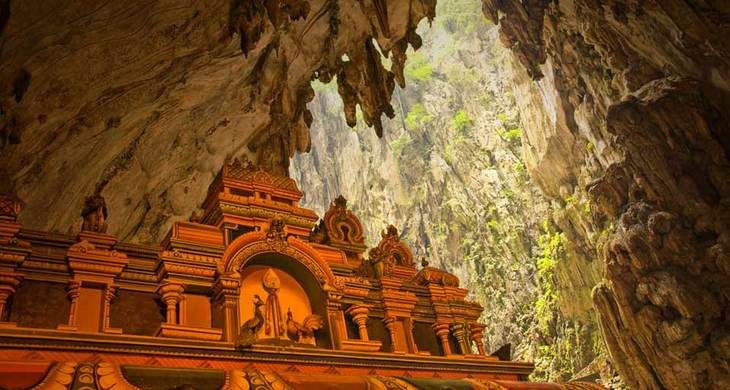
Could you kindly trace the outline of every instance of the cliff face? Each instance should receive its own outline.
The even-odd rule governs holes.
[[[342,104],[333,85],[315,84],[315,98],[309,105],[314,119],[311,128],[312,152],[295,156],[290,172],[305,192],[304,204],[323,214],[332,200],[342,193],[362,220],[371,245],[378,241],[379,232],[391,222],[400,228],[404,240],[414,246],[416,254],[457,275],[485,310],[482,320],[488,325],[485,343],[491,352],[510,342],[515,359],[536,361],[535,379],[563,380],[600,374],[607,384],[613,375],[606,358],[589,293],[599,280],[599,262],[586,263],[553,220],[555,216],[585,214],[585,205],[577,201],[570,203],[545,201],[527,173],[521,151],[522,137],[518,107],[515,101],[509,52],[499,44],[497,28],[481,16],[479,0],[448,0],[437,4],[437,17],[432,25],[422,24],[417,31],[425,43],[416,53],[410,53],[405,72],[407,88],[394,90],[395,119],[384,122],[384,138],[380,139],[363,124],[350,130],[342,113]]]
[[[591,262],[601,262],[603,281],[593,292],[593,300],[612,359],[631,388],[725,388],[730,386],[727,364],[728,348],[728,202],[730,135],[727,118],[730,78],[728,34],[730,8],[726,2],[651,1],[647,2],[537,1],[485,1],[483,11],[501,26],[501,41],[512,50],[518,64],[517,98],[524,130],[523,149],[529,173],[550,198],[586,205],[587,213],[566,213],[556,221],[574,245],[579,258],[575,272],[591,267]]]

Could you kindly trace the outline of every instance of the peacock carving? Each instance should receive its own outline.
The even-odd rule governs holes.
[[[241,348],[248,347],[254,344],[257,338],[257,334],[263,326],[265,321],[264,316],[260,308],[265,304],[263,300],[258,295],[254,295],[254,316],[246,321],[240,328],[238,337],[235,344],[237,348]]]
[[[287,313],[287,322],[286,320],[287,335],[291,341],[306,344],[315,345],[314,331],[323,328],[323,323],[322,318],[316,314],[311,314],[305,317],[302,323],[293,320],[293,315],[290,308]]]

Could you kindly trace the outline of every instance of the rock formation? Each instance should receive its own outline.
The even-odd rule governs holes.
[[[277,173],[287,172],[290,156],[310,149],[308,126],[312,118],[305,105],[314,96],[309,82],[315,78],[329,83],[335,75],[349,117],[354,121],[354,104],[361,104],[365,121],[380,133],[381,114],[392,115],[390,99],[396,80],[401,80],[407,46],[421,44],[414,30],[420,19],[433,17],[435,0],[418,0],[393,2],[350,0],[291,0],[276,2],[214,0],[201,4],[194,2],[140,0],[108,3],[67,3],[60,1],[3,1],[0,10],[1,79],[0,164],[9,174],[16,192],[29,204],[22,218],[27,226],[64,231],[79,222],[75,213],[88,193],[102,193],[112,212],[108,228],[122,238],[154,242],[176,217],[186,217],[204,195],[204,188],[227,155],[245,152],[255,155],[257,164]],[[382,55],[393,53],[391,69],[384,69]],[[61,215],[47,216],[44,209],[68,210]]]
[[[498,1],[484,0],[484,13],[501,25],[501,39],[519,63],[518,97],[525,134],[523,148],[530,174],[550,197],[582,199],[589,204],[590,216],[569,216],[563,221],[571,241],[580,244],[585,262],[601,260],[604,280],[592,294],[610,354],[626,382],[631,388],[723,388],[730,387],[728,329],[728,264],[729,238],[730,130],[728,123],[730,88],[729,44],[726,38],[730,32],[730,8],[726,2],[632,1]]]

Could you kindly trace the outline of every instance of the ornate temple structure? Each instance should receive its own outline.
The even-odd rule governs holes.
[[[16,220],[23,202],[11,196],[0,197],[0,388],[10,390],[30,388],[47,389],[410,389],[589,389],[601,387],[585,383],[551,384],[526,382],[533,365],[487,355],[482,341],[485,325],[478,322],[483,307],[469,300],[457,277],[422,262],[420,268],[395,227],[386,227],[377,246],[367,251],[360,221],[347,207],[346,199],[337,197],[321,220],[313,211],[298,206],[302,195],[293,179],[269,173],[235,159],[226,163],[210,186],[201,215],[174,224],[160,246],[125,243],[106,233],[107,207],[99,195],[87,198],[81,231],[77,236],[24,229]]]

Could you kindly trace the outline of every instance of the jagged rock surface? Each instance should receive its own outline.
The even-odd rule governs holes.
[[[417,33],[423,37],[423,47],[410,56],[404,75],[407,87],[394,92],[395,119],[384,122],[384,139],[379,139],[361,122],[352,132],[342,114],[342,104],[333,84],[315,84],[316,96],[309,106],[313,116],[311,152],[294,157],[291,172],[306,193],[303,203],[322,214],[334,198],[343,193],[364,224],[370,246],[376,243],[381,230],[391,223],[399,227],[404,241],[414,246],[417,255],[458,275],[475,300],[484,305],[485,344],[491,352],[510,342],[515,359],[536,362],[535,379],[558,381],[601,375],[607,384],[615,375],[606,360],[589,292],[599,279],[598,264],[575,271],[583,263],[551,219],[553,215],[584,213],[582,204],[547,203],[526,173],[521,153],[521,133],[517,108],[512,91],[509,52],[498,43],[497,29],[480,15],[480,0],[440,0],[434,24],[420,26]]]
[[[727,114],[730,110],[730,46],[726,38],[730,32],[730,6],[725,2],[649,1],[644,2],[544,1],[484,1],[484,12],[501,24],[502,43],[512,49],[519,64],[517,96],[525,131],[524,152],[530,174],[552,199],[585,203],[590,212],[567,214],[560,225],[578,247],[581,262],[575,270],[586,269],[594,258],[601,260],[604,282],[594,290],[593,299],[611,356],[626,382],[631,388],[727,388],[730,384],[728,365],[728,253],[729,247],[728,200],[730,137]]]
[[[28,204],[20,218],[28,228],[74,231],[80,226],[79,214],[85,196],[101,192],[110,207],[109,231],[127,240],[158,241],[175,218],[185,218],[204,197],[206,187],[226,155],[247,153],[268,170],[284,173],[294,152],[309,150],[308,124],[312,119],[305,105],[313,96],[309,81],[317,77],[325,80],[340,72],[349,76],[344,98],[366,106],[370,123],[376,126],[381,113],[388,113],[392,81],[405,61],[404,55],[389,71],[383,68],[380,51],[398,53],[418,40],[412,30],[419,20],[433,15],[434,1],[422,0],[390,2],[385,9],[359,0],[284,1],[281,6],[263,7],[260,2],[214,0],[203,3],[182,1],[63,2],[59,1],[4,1],[0,10],[0,103],[0,167],[3,191],[14,190]],[[378,90],[368,89],[376,75],[386,82]],[[381,51],[372,49],[374,39]]]

